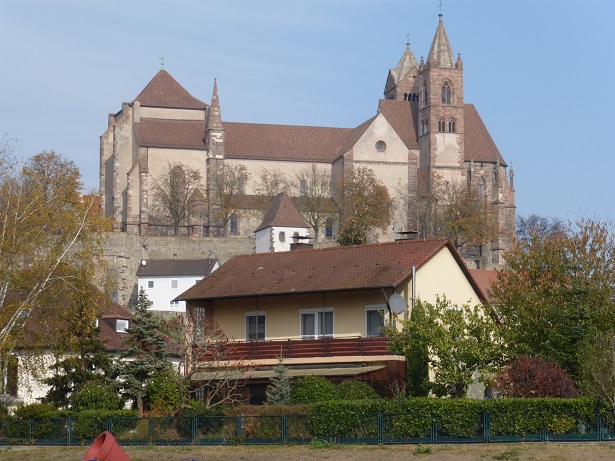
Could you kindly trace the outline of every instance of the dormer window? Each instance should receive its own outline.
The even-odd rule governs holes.
[[[128,328],[129,328],[129,321],[124,319],[116,319],[116,332],[121,333],[126,333]]]
[[[443,86],[442,87],[442,104],[450,105],[452,100],[451,93],[451,88],[449,82],[444,82]]]

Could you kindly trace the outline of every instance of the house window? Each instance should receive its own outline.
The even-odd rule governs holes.
[[[382,329],[384,325],[385,306],[370,306],[366,308],[366,335],[369,337],[379,336],[383,336]]]
[[[331,239],[333,236],[333,220],[330,218],[329,217],[326,221],[325,226],[325,236],[327,239]]]
[[[204,307],[199,306],[193,308],[193,316],[194,320],[197,325],[202,325],[205,323],[206,317],[206,308]]]
[[[172,279],[171,282],[171,289],[177,289],[178,287],[178,280],[176,279]]]
[[[246,313],[246,341],[261,341],[265,340],[265,313]]]
[[[279,241],[281,242],[285,242],[285,233],[286,232],[282,231],[280,232],[279,233]]]
[[[170,303],[170,309],[180,309],[181,307],[181,301],[175,300],[171,300]]]
[[[450,119],[449,122],[449,126],[448,131],[452,133],[456,132],[455,120],[454,119]]]
[[[444,83],[442,87],[442,104],[450,105],[452,100],[451,95],[451,88],[449,82],[444,82]]]
[[[129,327],[129,321],[124,319],[116,319],[116,332],[123,333],[125,333]]]
[[[300,323],[301,339],[313,339],[326,336],[333,336],[334,327],[333,326],[333,308],[325,308],[318,310],[305,310],[300,311],[301,325]]]
[[[0,361],[0,395],[8,395],[12,397],[18,397],[18,360],[16,356],[9,354],[3,355]]]
[[[147,288],[149,289],[153,289],[154,287],[154,281],[152,280],[148,280],[147,283]]]
[[[233,234],[237,234],[238,232],[238,219],[235,215],[230,218],[230,233]]]

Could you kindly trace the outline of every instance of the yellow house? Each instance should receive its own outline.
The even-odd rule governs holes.
[[[235,343],[246,364],[251,365],[248,386],[251,402],[262,400],[269,378],[274,375],[270,368],[281,355],[292,376],[321,375],[334,380],[358,379],[371,383],[380,393],[388,393],[405,384],[405,357],[390,354],[381,330],[383,322],[409,316],[414,298],[434,302],[437,296],[444,296],[455,304],[484,303],[484,297],[456,250],[449,241],[441,239],[407,240],[378,244],[237,256],[177,298],[186,301],[188,313],[214,320]]]

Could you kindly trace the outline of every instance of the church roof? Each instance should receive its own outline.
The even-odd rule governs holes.
[[[419,149],[416,132],[417,125],[416,118],[412,112],[411,104],[407,101],[383,99],[379,101],[379,110],[383,115],[408,148]]]
[[[204,121],[171,120],[159,119],[141,118],[140,124],[135,125],[135,133],[140,146],[145,147],[154,147],[177,148],[205,150],[205,146],[203,140],[205,130]]]
[[[226,158],[237,159],[281,160],[294,161],[321,162],[333,162],[339,155],[340,150],[352,130],[347,128],[259,124],[230,122],[225,122],[225,144]]]
[[[499,161],[500,165],[507,166],[497,147],[473,104],[465,104],[464,108],[465,120],[465,140],[464,151],[465,161],[469,161],[473,160],[477,162],[496,163]]]
[[[408,43],[405,51],[400,60],[394,69],[391,69],[391,74],[397,84],[414,68],[418,68],[418,63],[412,52],[411,52],[409,43]]]
[[[255,232],[257,232],[268,227],[286,227],[307,228],[309,227],[306,222],[300,214],[290,198],[286,193],[282,192],[275,197],[267,213],[264,217],[262,222]]]
[[[357,127],[351,130],[351,131],[343,145],[339,151],[338,157],[349,151],[354,146],[369,127],[377,116],[374,116],[367,120]]]
[[[184,88],[165,70],[160,70],[135,99],[133,102],[138,101],[142,106],[185,109],[203,109],[208,106],[203,102],[195,98]]]
[[[428,63],[432,58],[438,68],[454,68],[455,65],[453,53],[442,22],[442,16],[440,13],[439,18],[439,22],[430,50]]]

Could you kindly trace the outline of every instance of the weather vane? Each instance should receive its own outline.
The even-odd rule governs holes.
[[[160,56],[162,57],[159,57],[160,61],[161,69],[164,69],[164,56]]]

